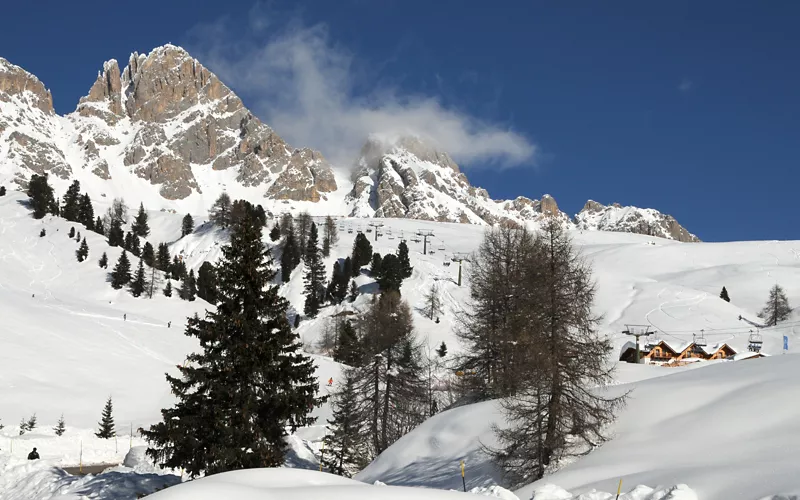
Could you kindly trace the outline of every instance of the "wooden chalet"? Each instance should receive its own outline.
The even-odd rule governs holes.
[[[712,346],[701,346],[693,342],[686,344],[678,344],[661,340],[640,347],[640,359],[645,363],[667,364],[679,362],[686,362],[694,360],[714,360],[731,358],[737,354],[735,350],[725,343]],[[620,357],[620,361],[635,363],[635,343],[629,342],[623,347]]]

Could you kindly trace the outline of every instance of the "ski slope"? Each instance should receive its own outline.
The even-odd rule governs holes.
[[[173,371],[198,344],[183,335],[186,317],[212,307],[200,300],[190,303],[156,293],[153,299],[133,298],[126,290],[114,291],[107,282],[107,272],[95,263],[104,250],[108,253],[110,270],[120,252],[107,246],[101,236],[81,229],[90,247],[89,261],[77,263],[74,253],[79,244],[65,235],[74,224],[49,216],[40,221],[32,219],[21,194],[12,191],[0,199],[0,369],[0,423],[0,453],[7,453],[13,440],[15,457],[36,441],[44,458],[60,465],[77,462],[74,440],[90,439],[106,397],[114,398],[114,413],[121,434],[157,421],[160,409],[173,401],[163,373]],[[717,483],[745,484],[751,456],[768,464],[776,474],[755,473],[759,487],[748,490],[759,496],[794,490],[795,484],[776,476],[798,465],[787,452],[798,443],[774,436],[795,433],[796,409],[788,403],[797,392],[794,352],[797,316],[777,327],[764,329],[764,353],[780,355],[785,334],[789,339],[789,355],[741,362],[705,363],[683,368],[619,365],[615,390],[635,389],[628,407],[621,414],[610,443],[547,480],[573,491],[594,487],[610,492],[621,475],[632,488],[638,482],[652,486],[688,483],[703,498],[738,498]],[[596,312],[603,315],[602,331],[615,341],[614,359],[629,338],[620,333],[627,324],[650,325],[664,341],[687,342],[702,330],[709,344],[725,342],[743,353],[752,326],[738,319],[740,315],[753,321],[775,282],[783,286],[793,304],[800,298],[800,242],[682,243],[634,234],[573,230],[574,243],[593,267],[597,286]],[[412,306],[418,337],[433,350],[444,340],[451,353],[460,349],[454,333],[454,314],[468,303],[467,261],[462,288],[457,285],[458,264],[444,265],[456,253],[470,253],[478,247],[485,227],[398,219],[340,219],[340,238],[325,263],[329,273],[334,260],[349,255],[354,237],[370,223],[383,223],[384,236],[377,241],[368,233],[376,252],[394,252],[401,238],[408,240],[414,272],[403,284],[402,295]],[[499,418],[489,402],[440,413],[401,440],[359,476],[365,480],[443,488],[458,487],[457,460],[468,459],[468,487],[485,487],[500,481],[496,471],[475,452],[491,438],[491,424]],[[217,261],[228,234],[204,223],[204,215],[196,215],[197,233],[180,239],[181,214],[155,210],[150,213],[151,243],[170,242],[171,253],[180,255],[195,270],[206,260]],[[317,341],[333,313],[364,308],[377,287],[365,272],[357,280],[361,294],[355,303],[326,307],[315,320],[303,319],[298,330],[308,352],[318,353]],[[291,439],[298,463],[313,463],[330,409],[326,406],[316,411],[321,420]],[[438,324],[420,314],[425,294],[433,283],[438,284],[446,310]],[[302,310],[302,265],[280,289],[292,304],[292,315]],[[323,355],[315,354],[322,393],[328,393],[327,379],[339,380],[340,366]],[[15,424],[35,412],[39,420],[39,431],[18,437]],[[85,452],[96,461],[121,460],[128,448]],[[69,430],[61,448],[49,429],[63,412]],[[422,244],[411,240],[420,229],[433,231],[428,255],[422,255]],[[710,472],[707,479],[697,470],[723,463],[734,471],[725,482],[721,469]],[[730,304],[717,297],[723,285],[730,291]],[[523,490],[519,498],[530,498],[530,490]],[[98,202],[94,210],[100,214],[105,208]]]

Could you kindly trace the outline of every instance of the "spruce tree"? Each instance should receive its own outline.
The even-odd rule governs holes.
[[[78,262],[82,262],[88,257],[89,251],[88,245],[84,237],[79,248],[76,252],[76,255]]]
[[[32,431],[36,426],[37,422],[37,418],[35,413],[27,420],[26,425],[26,430],[28,431]]]
[[[322,253],[324,257],[329,257],[331,248],[338,242],[338,232],[335,220],[331,216],[327,216],[323,228],[323,249]]]
[[[105,234],[105,230],[104,226],[103,221],[100,216],[97,216],[97,217],[94,223],[93,230],[98,234],[104,235]]]
[[[349,298],[350,302],[355,302],[359,294],[359,290],[355,280],[351,280],[350,283],[349,294]]]
[[[207,261],[201,265],[197,275],[197,295],[201,298],[212,304],[216,304],[217,300],[217,282],[216,269],[214,265]]]
[[[298,314],[296,314],[294,318],[294,321],[293,326],[295,329],[299,327],[301,319],[301,316]]]
[[[351,257],[348,256],[344,261],[342,269],[343,274],[342,279],[339,285],[341,289],[337,293],[341,295],[343,301],[347,295],[349,283],[353,273],[353,266]]]
[[[99,267],[102,268],[106,269],[108,264],[108,258],[106,252],[103,252],[102,256],[101,257],[98,262]]]
[[[27,422],[24,416],[21,419],[19,426],[19,435],[24,435],[24,433],[28,430],[27,427]]]
[[[373,253],[370,270],[370,274],[375,277],[380,276],[381,272],[382,261],[383,259],[380,253]]]
[[[183,237],[189,234],[192,234],[194,230],[194,221],[191,215],[187,213],[182,220],[181,237]]]
[[[164,296],[169,297],[173,296],[172,295],[172,287],[171,282],[172,281],[168,280],[166,286],[163,291]]]
[[[280,227],[278,223],[276,222],[269,234],[270,240],[274,242],[280,239],[281,235]]]
[[[70,238],[74,238],[76,233],[75,230],[74,226],[72,226],[69,231],[68,233],[68,237]]]
[[[305,264],[304,289],[305,294],[304,313],[307,317],[316,317],[322,304],[324,289],[325,272],[318,246],[318,234],[316,225],[312,222],[307,240],[307,245],[305,253]]]
[[[393,254],[388,254],[383,260],[381,268],[381,273],[378,277],[377,281],[382,292],[393,291],[400,292],[403,279],[401,263],[398,257]]]
[[[190,270],[188,274],[184,279],[179,290],[179,296],[182,300],[193,301],[195,300],[197,294],[196,281],[195,275],[193,270]]]
[[[139,210],[133,224],[132,223],[131,231],[137,236],[143,238],[147,237],[150,233],[150,229],[148,223],[148,215],[144,208],[142,202],[140,204]]]
[[[93,206],[89,194],[86,193],[81,196],[78,214],[78,221],[82,224],[89,230],[95,230],[95,222]]]
[[[300,254],[297,241],[292,226],[289,226],[284,243],[283,252],[281,258],[281,278],[282,282],[289,282],[292,272],[300,262]]]
[[[357,277],[360,273],[361,267],[371,263],[373,252],[371,244],[364,233],[358,233],[354,242],[352,254],[352,263],[353,265],[352,276]]]
[[[277,286],[271,284],[276,273],[271,269],[272,261],[261,240],[261,227],[255,218],[248,216],[233,228],[229,245],[222,248],[223,256],[218,266],[219,302],[215,311],[207,311],[203,320],[196,316],[188,321],[186,334],[199,340],[202,352],[190,355],[188,366],[179,366],[181,378],[166,376],[178,401],[174,407],[162,410],[162,421],[142,433],[152,446],[147,452],[152,459],[166,468],[184,468],[191,477],[245,468],[282,466],[285,460],[287,431],[310,425],[316,420],[309,413],[323,401],[315,395],[318,388],[313,361],[302,353],[298,337],[287,321],[288,302],[279,295]]]
[[[114,289],[120,289],[131,281],[130,262],[127,256],[127,252],[123,251],[120,256],[111,274],[111,284]]]
[[[168,273],[170,269],[170,256],[168,246],[166,243],[159,243],[158,248],[155,259],[155,267],[160,270]]]
[[[76,241],[80,242],[81,240],[81,235],[80,231],[77,231],[76,234],[75,239],[76,237]]]
[[[63,414],[62,414],[53,430],[58,437],[62,436],[66,430],[64,418]]]
[[[402,278],[407,278],[411,277],[414,268],[410,265],[409,250],[405,239],[399,243],[397,255],[399,261],[401,274]]]
[[[350,276],[345,274],[338,260],[333,265],[332,275],[328,287],[328,295],[334,303],[342,303],[346,297],[347,289],[347,284]]]
[[[28,185],[27,195],[29,196],[34,218],[39,219],[43,218],[47,213],[56,214],[58,211],[58,204],[55,199],[53,189],[49,184],[47,174],[39,175],[33,173]]]
[[[173,257],[173,261],[171,266],[170,273],[173,279],[180,280],[184,280],[187,276],[187,270],[185,265],[183,261],[177,255]]]
[[[5,186],[0,186],[0,196],[5,196],[6,194],[6,190]]]
[[[153,247],[150,242],[145,242],[142,250],[141,257],[144,261],[147,266],[151,267],[155,267],[155,256]]]
[[[143,263],[141,258],[135,275],[130,285],[130,292],[134,297],[138,297],[142,295],[145,291],[147,285]]]
[[[333,357],[335,361],[350,366],[360,366],[363,360],[364,353],[353,324],[347,320],[343,320],[338,328],[338,337],[334,351]]]
[[[111,221],[109,228],[108,241],[109,246],[116,247],[124,247],[125,243],[125,234],[122,228],[122,222],[118,220],[113,220],[115,221]]]
[[[81,195],[80,192],[80,184],[78,180],[74,180],[72,184],[71,184],[63,198],[63,207],[61,211],[61,216],[70,221],[77,222],[79,219]]]
[[[131,232],[130,231],[129,235],[131,235],[131,246],[129,250],[132,253],[137,256],[141,255],[140,245],[140,241],[139,236]]]
[[[769,298],[765,306],[759,313],[759,317],[765,320],[766,326],[775,326],[780,322],[786,320],[790,316],[792,309],[789,304],[788,299],[782,287],[777,284],[771,288]]]
[[[343,379],[332,398],[332,417],[328,422],[331,432],[324,437],[324,447],[325,451],[322,461],[322,467],[332,474],[350,477],[362,469],[369,463],[368,436],[366,425],[369,417],[362,414],[358,391],[358,377],[353,369],[345,369],[342,374]]]
[[[113,411],[112,399],[110,395],[103,409],[101,421],[98,423],[99,427],[98,432],[94,434],[96,437],[104,439],[109,439],[115,436],[115,426],[112,413]]]
[[[730,298],[728,294],[728,292],[725,286],[723,286],[721,291],[720,296],[721,299],[727,301],[725,302],[730,302]]]
[[[300,250],[300,254],[301,259],[305,259],[305,250],[307,246],[307,242],[313,220],[308,212],[303,212],[298,215],[294,228],[294,232],[297,239],[297,245]]]

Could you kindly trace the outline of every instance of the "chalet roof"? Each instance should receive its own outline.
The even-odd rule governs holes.
[[[647,352],[656,346],[660,345],[669,349],[676,354],[680,354],[696,345],[696,342],[679,342],[663,340],[658,340],[660,341],[650,343],[647,347]],[[728,347],[735,355],[736,351],[732,347],[725,343],[721,343],[717,344],[713,344],[704,346],[696,346],[707,355],[712,355],[724,347]]]
[[[735,361],[760,357],[769,357],[770,355],[765,353],[757,352],[752,352],[748,351],[746,352],[738,353],[733,356],[733,360]]]

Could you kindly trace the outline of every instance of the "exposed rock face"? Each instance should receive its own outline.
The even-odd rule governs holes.
[[[661,213],[653,209],[643,209],[635,207],[624,207],[617,203],[607,206],[589,199],[579,214],[576,215],[574,221],[578,228],[589,230],[598,230],[637,233],[685,242],[696,242],[701,241],[695,235],[690,233],[675,220],[672,216]]]
[[[0,59],[0,100],[14,99],[20,116],[41,122],[30,110],[35,109],[52,115],[52,120],[38,125],[39,135],[18,131],[10,157],[19,168],[19,177],[24,178],[35,172],[48,171],[66,178],[78,168],[107,180],[134,175],[156,186],[162,197],[171,200],[185,199],[209,186],[218,192],[225,181],[261,189],[260,195],[299,201],[319,201],[337,188],[332,170],[320,153],[306,149],[295,150],[245,108],[241,100],[212,73],[180,47],[165,45],[145,54],[133,53],[122,72],[114,59],[106,62],[86,96],[81,99],[75,112],[62,118],[54,114],[49,93],[37,78]],[[19,122],[17,115],[0,120],[0,131]],[[230,175],[198,177],[197,172],[232,170]],[[66,157],[74,159],[75,165],[70,165]]]
[[[558,210],[555,200],[548,196],[541,201],[520,197],[511,201],[493,201],[485,190],[470,185],[469,181],[449,155],[431,148],[418,138],[404,137],[388,145],[377,138],[370,139],[363,147],[353,179],[354,185],[348,197],[352,215],[399,218],[410,218],[448,222],[520,225],[528,221],[536,221],[548,216],[557,217],[568,225],[568,218]]]
[[[41,81],[30,73],[0,57],[0,101],[6,102],[10,102],[13,97],[48,114],[54,114],[52,96]]]

